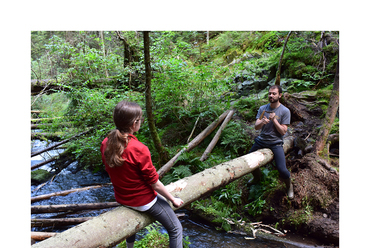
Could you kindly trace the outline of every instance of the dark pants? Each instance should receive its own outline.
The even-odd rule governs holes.
[[[169,204],[164,198],[159,195],[157,201],[150,209],[144,212],[149,214],[163,225],[166,229],[169,235],[169,248],[182,248],[183,246],[182,241],[183,237],[182,232],[183,231],[182,226],[179,220]],[[127,239],[127,242],[131,243],[135,241],[135,234]]]
[[[287,179],[290,178],[290,173],[287,169],[286,167],[285,154],[283,148],[283,143],[276,144],[270,145],[264,144],[255,139],[255,142],[249,152],[250,153],[251,153],[260,149],[265,148],[269,148],[273,152],[275,164],[280,175],[283,179]]]

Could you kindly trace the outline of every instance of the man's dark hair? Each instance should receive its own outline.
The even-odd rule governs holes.
[[[269,90],[272,89],[276,89],[277,87],[279,94],[282,94],[282,89],[280,85],[273,85],[271,86],[270,86]]]

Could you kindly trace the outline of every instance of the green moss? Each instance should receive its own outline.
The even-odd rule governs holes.
[[[292,225],[297,229],[304,224],[308,223],[311,220],[312,216],[312,208],[308,206],[304,209],[300,209],[290,213],[287,218],[286,221]]]
[[[46,181],[50,178],[51,174],[47,171],[42,169],[37,169],[39,170],[32,171],[31,174],[31,181],[34,181],[38,183],[41,183]]]

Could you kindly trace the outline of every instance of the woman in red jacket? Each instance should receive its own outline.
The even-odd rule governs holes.
[[[183,203],[181,199],[173,197],[159,180],[158,174],[152,163],[149,149],[136,138],[133,134],[140,129],[142,118],[142,108],[136,103],[121,101],[116,106],[113,113],[113,117],[116,128],[103,141],[100,149],[102,154],[102,160],[113,184],[116,201],[121,204],[136,210],[150,214],[164,226],[169,234],[170,248],[182,248],[182,226],[169,204],[164,198],[156,194],[158,192],[173,204],[176,208],[180,207]],[[134,247],[135,234],[126,240],[127,248]]]

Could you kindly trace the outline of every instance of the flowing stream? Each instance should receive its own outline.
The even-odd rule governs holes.
[[[192,243],[188,247],[206,248],[221,247],[226,248],[251,247],[255,248],[266,247],[274,248],[283,247],[315,247],[294,242],[284,244],[277,242],[258,239],[254,240],[247,240],[241,235],[230,234],[217,230],[210,225],[204,223],[195,217],[187,210],[179,210],[178,212],[185,215],[180,218],[184,231],[184,237],[188,236],[188,240]],[[108,176],[105,172],[92,173],[94,172],[83,170],[79,170],[77,162],[74,162],[57,174],[53,180],[37,190],[37,185],[31,185],[31,197],[44,194],[77,188],[85,187],[90,185],[107,183],[111,182]],[[32,203],[32,205],[46,205],[69,204],[111,202],[115,201],[112,185],[95,189],[74,193],[64,196],[59,196],[44,200]],[[111,209],[104,209],[102,210],[92,210],[79,212],[72,214],[56,213],[32,214],[30,218],[62,218],[95,217]],[[56,155],[64,150],[59,149],[47,152],[31,158],[31,166],[46,160]],[[33,227],[30,231],[58,232],[62,232],[72,226],[66,227]],[[34,140],[31,145],[31,153],[45,148],[46,141]],[[52,170],[49,165],[44,165],[38,169]],[[139,234],[136,239],[140,238]],[[166,230],[162,229],[163,233]]]

